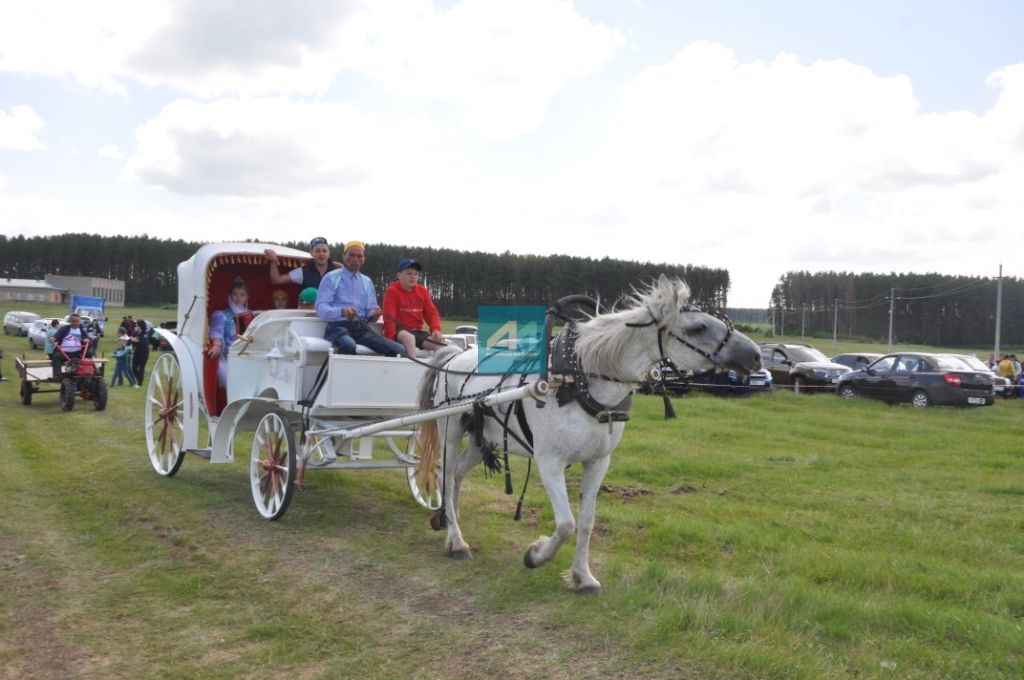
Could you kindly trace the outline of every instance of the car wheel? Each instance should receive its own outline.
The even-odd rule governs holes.
[[[856,390],[852,384],[847,383],[839,386],[837,393],[840,398],[845,399],[853,399],[856,395]]]
[[[806,382],[804,378],[799,376],[795,376],[792,381],[794,393],[803,393],[805,390]]]
[[[911,400],[912,405],[916,408],[928,408],[931,404],[931,400],[927,393],[923,390],[918,390],[913,393]]]

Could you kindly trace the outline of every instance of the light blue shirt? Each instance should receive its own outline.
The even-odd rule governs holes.
[[[364,320],[368,320],[372,311],[378,306],[375,290],[370,278],[360,273],[354,273],[344,267],[330,271],[324,275],[319,287],[316,302],[316,310],[319,317],[328,321],[344,320],[341,310],[348,307],[354,307],[357,311],[357,315]]]

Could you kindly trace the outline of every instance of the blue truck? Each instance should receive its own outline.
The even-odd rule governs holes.
[[[77,295],[72,295],[70,301],[70,308],[69,313],[75,313],[92,318],[97,327],[98,336],[104,336],[106,318],[105,313],[105,299],[100,297]]]

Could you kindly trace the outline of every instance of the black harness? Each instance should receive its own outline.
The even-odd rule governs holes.
[[[579,336],[577,323],[571,321],[552,341],[550,346],[551,356],[549,372],[562,376],[563,380],[556,393],[556,397],[559,408],[575,400],[585,412],[602,424],[628,421],[632,400],[631,393],[616,405],[609,407],[594,398],[589,389],[589,377],[596,377],[612,380],[606,376],[589,375],[581,366],[575,348]]]

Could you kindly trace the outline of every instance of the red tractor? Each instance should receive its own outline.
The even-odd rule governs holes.
[[[76,396],[93,401],[94,409],[100,411],[105,409],[108,397],[108,388],[103,376],[104,362],[96,360],[89,356],[89,343],[85,342],[80,357],[69,358],[59,346],[55,351],[60,351],[65,360],[61,367],[60,384],[60,401],[63,411],[71,411],[75,405]]]

